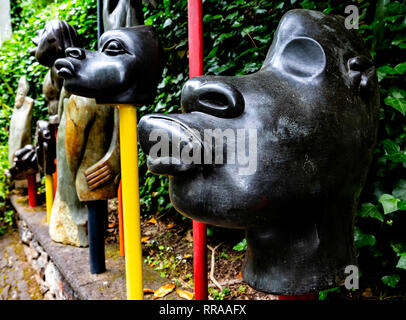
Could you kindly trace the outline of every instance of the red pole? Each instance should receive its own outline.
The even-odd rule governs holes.
[[[31,207],[35,207],[37,206],[36,187],[36,178],[35,174],[33,175],[28,175],[27,178],[28,192],[29,206]]]
[[[54,161],[55,165],[55,169],[56,168],[54,173],[53,174],[53,187],[54,197],[55,197],[57,186],[57,168],[56,163],[57,165],[57,160],[56,157]],[[56,142],[57,140],[58,126],[55,125],[55,133],[54,131]]]
[[[120,179],[120,182],[118,190],[118,204],[119,224],[119,237],[120,251],[120,255],[124,257],[125,256],[124,237],[124,233],[123,214],[122,195],[122,184]]]
[[[203,75],[203,34],[202,11],[202,0],[188,0],[188,28],[189,50],[189,77],[191,78]],[[195,296],[195,300],[207,300],[208,296],[207,295],[208,290],[207,283],[207,263],[206,240],[206,225],[197,221],[193,221],[193,253],[194,259],[193,263],[194,267]]]

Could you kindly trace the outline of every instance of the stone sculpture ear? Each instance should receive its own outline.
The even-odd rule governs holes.
[[[349,72],[349,76],[351,81],[351,86],[353,87],[354,91],[359,92],[363,99],[368,98],[368,93],[372,89],[377,85],[377,81],[375,69],[373,62],[364,56],[355,56],[357,57],[350,58],[347,63]]]

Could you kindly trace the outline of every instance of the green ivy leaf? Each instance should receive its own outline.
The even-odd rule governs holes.
[[[362,232],[359,228],[355,227],[354,230],[354,242],[356,247],[359,248],[366,246],[374,246],[376,242],[376,239],[374,235],[366,234]]]
[[[385,151],[385,153],[390,155],[399,153],[400,149],[399,145],[395,142],[391,140],[387,139],[382,141],[382,144]]]
[[[362,204],[360,213],[359,211],[359,216],[362,217],[370,217],[378,220],[382,222],[384,221],[384,218],[382,214],[381,214],[376,206],[370,203],[369,203]]]
[[[396,268],[402,269],[406,270],[406,253],[402,253],[400,257],[396,266]]]
[[[396,274],[392,274],[394,275],[388,275],[381,278],[381,279],[384,284],[393,288],[395,288],[400,279],[400,276]]]
[[[395,197],[403,201],[406,201],[406,180],[401,179],[396,185],[392,193]]]
[[[243,251],[247,249],[247,242],[245,238],[240,242],[238,243],[233,247],[233,250],[239,251]]]
[[[379,201],[382,205],[384,212],[384,214],[388,214],[398,210],[398,204],[400,200],[391,195],[387,194],[383,194],[379,199]]]
[[[406,72],[406,62],[402,62],[404,63],[401,63],[395,66],[393,69],[396,74],[402,74]],[[406,39],[405,37],[403,40],[404,42]]]
[[[395,243],[391,243],[391,246],[394,252],[399,256],[404,253],[406,252],[406,242],[399,242]]]
[[[402,211],[406,210],[406,201],[400,201],[398,204],[398,210],[402,210]]]
[[[390,88],[390,92],[389,96],[384,99],[384,103],[389,106],[390,106],[398,111],[403,115],[405,115],[406,113],[406,91],[400,89],[395,87]]]

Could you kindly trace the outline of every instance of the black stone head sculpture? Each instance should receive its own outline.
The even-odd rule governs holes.
[[[37,46],[31,50],[31,54],[35,56],[38,62],[43,65],[49,67],[49,72],[46,74],[43,85],[43,91],[45,98],[48,102],[49,119],[52,123],[59,123],[58,110],[58,104],[63,83],[63,78],[57,75],[56,69],[54,68],[54,64],[57,59],[64,57],[66,48],[78,45],[79,39],[76,30],[65,21],[59,20],[53,20],[46,23],[45,28],[36,32],[37,36],[31,40]]]
[[[170,194],[173,204],[178,211],[193,219],[217,226],[245,229],[248,246],[243,273],[244,280],[255,289],[274,294],[291,295],[308,293],[343,284],[345,266],[356,264],[353,242],[353,217],[371,160],[378,127],[379,95],[376,74],[370,55],[358,33],[345,28],[344,18],[306,10],[294,10],[283,15],[262,68],[258,72],[244,76],[204,76],[191,79],[183,87],[181,102],[184,115],[149,115],[142,118],[139,125],[139,139],[144,152],[149,155],[148,166],[153,173],[170,175]],[[244,150],[239,161],[216,161],[215,151],[220,150],[220,157],[227,148],[227,152]],[[155,153],[159,134],[164,141],[165,134],[171,148],[165,156],[163,147]],[[192,160],[178,155],[190,155],[197,145],[203,153]],[[228,139],[210,139],[210,130],[220,132],[219,136]],[[174,155],[175,139],[180,146]]]
[[[59,75],[65,79],[64,84],[65,89],[73,94],[96,99],[97,104],[144,104],[152,102],[156,92],[156,87],[162,71],[159,58],[159,43],[152,26],[144,25],[118,29],[105,32],[100,39],[100,48],[98,52],[89,51],[79,48],[67,48],[66,53],[67,58],[57,60],[55,64]]]
[[[78,45],[78,35],[75,29],[65,21],[61,20],[53,20],[46,23],[45,28],[36,32],[37,36],[31,40],[37,46],[30,53],[35,56],[39,63],[43,65],[51,68],[57,59],[65,57],[65,52],[66,48]]]
[[[30,144],[28,144],[14,153],[14,162],[10,168],[4,172],[5,174],[9,180],[14,180],[24,179],[28,177],[26,176],[32,175],[38,172],[37,159],[34,146]]]
[[[37,124],[35,136],[36,136],[36,144],[35,149],[37,157],[38,166],[41,172],[47,175],[53,174],[56,169],[55,161],[56,155],[56,140],[54,132],[55,132],[55,127],[47,121],[43,120],[38,120]]]

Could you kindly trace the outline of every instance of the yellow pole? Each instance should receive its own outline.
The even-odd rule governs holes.
[[[50,219],[53,203],[54,194],[53,189],[53,179],[52,175],[45,175],[45,184],[46,200],[47,220],[48,224],[50,221]]]
[[[137,132],[137,115],[136,107],[131,105],[119,105],[120,141],[121,171],[124,224],[125,257],[126,271],[127,300],[143,300],[142,266],[141,227],[140,222],[139,186],[138,173],[138,155]]]

